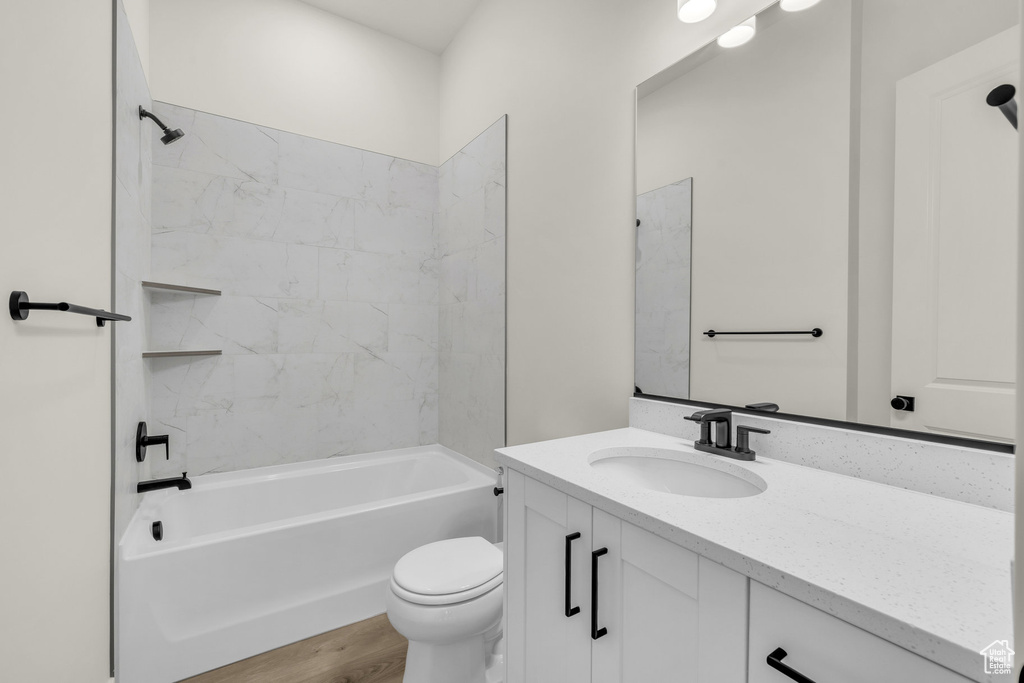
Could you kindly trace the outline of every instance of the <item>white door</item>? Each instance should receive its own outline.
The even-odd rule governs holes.
[[[1019,87],[1017,28],[1010,29],[902,80],[897,84],[893,307],[892,396],[914,397],[914,412],[892,410],[891,426],[971,438],[1012,441],[1014,420],[1017,164],[1018,134],[1000,112],[985,102],[989,90],[1006,82]]]
[[[598,559],[598,626],[607,632],[593,643],[593,683],[640,683],[668,681],[675,683],[746,683],[747,578],[692,552],[594,508],[594,549],[609,551]]]
[[[506,483],[506,560],[505,593],[507,683],[591,683],[590,612],[591,507],[552,488],[510,470]],[[571,617],[566,616],[566,606],[579,609]],[[566,583],[567,559],[571,565],[570,583]]]

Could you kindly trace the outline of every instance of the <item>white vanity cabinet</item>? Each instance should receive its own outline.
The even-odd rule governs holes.
[[[768,656],[774,653],[783,664],[816,683],[970,683],[967,679],[924,658],[795,599],[751,580],[750,587],[749,683],[789,683],[805,679],[777,671],[767,663]]]
[[[662,681],[685,683],[741,683],[746,680],[748,578],[510,469],[506,483],[506,637],[507,683],[636,683]]]

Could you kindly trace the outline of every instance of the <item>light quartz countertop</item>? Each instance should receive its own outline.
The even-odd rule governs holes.
[[[498,463],[515,470],[905,648],[976,681],[1004,680],[985,676],[980,651],[994,641],[1012,639],[1012,617],[1010,560],[1013,555],[1013,514],[766,458],[745,462],[694,451],[692,441],[633,428],[617,430],[499,449]],[[667,448],[681,451],[680,460],[717,463],[716,469],[737,471],[738,467],[758,475],[768,486],[756,496],[726,499],[690,497],[648,490],[590,467],[589,456],[596,450],[617,447]]]

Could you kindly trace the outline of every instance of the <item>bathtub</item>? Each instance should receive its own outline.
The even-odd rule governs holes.
[[[163,490],[146,493],[118,547],[118,639],[116,677],[118,683],[170,683],[296,641],[383,613],[386,587],[393,565],[403,554],[427,542],[476,534],[494,542],[497,528],[494,472],[441,446],[431,446],[195,477],[191,491]],[[152,530],[154,521],[162,522],[163,540],[155,541]]]

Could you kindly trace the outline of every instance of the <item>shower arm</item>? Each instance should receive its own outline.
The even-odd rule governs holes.
[[[139,119],[149,118],[155,122],[164,132],[170,132],[169,128],[154,114],[146,110],[140,105],[139,108]]]

